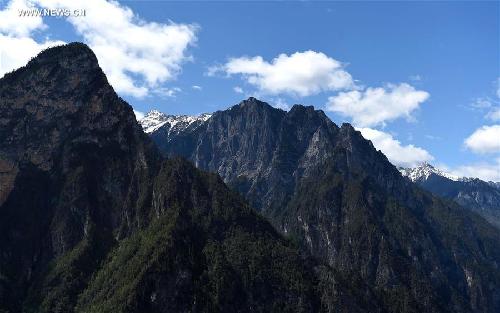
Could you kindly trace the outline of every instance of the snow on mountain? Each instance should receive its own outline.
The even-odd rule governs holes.
[[[185,129],[195,123],[199,123],[203,122],[207,120],[211,117],[211,114],[205,113],[197,116],[181,115],[167,115],[157,110],[152,110],[146,114],[139,122],[143,129],[145,133],[151,134],[159,129],[164,125],[168,126],[168,133],[175,132],[177,133]]]
[[[436,168],[430,164],[425,162],[420,165],[416,167],[412,168],[399,168],[402,175],[407,177],[414,182],[425,180],[427,180],[431,174],[433,174],[447,178],[454,181],[460,181],[466,179],[447,173]]]
[[[490,186],[495,188],[500,189],[500,182],[484,181],[474,177],[460,177],[446,172],[436,168],[427,162],[423,162],[423,163],[416,167],[412,168],[398,168],[402,175],[408,177],[411,181],[416,182],[423,182],[429,179],[430,175],[432,174],[443,177],[456,182],[471,183],[478,181],[484,182]]]
[[[163,113],[156,110],[152,110],[146,114],[143,118],[138,121],[146,133],[152,133],[167,122],[167,115]]]

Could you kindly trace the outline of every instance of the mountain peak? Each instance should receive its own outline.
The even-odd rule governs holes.
[[[4,76],[0,81],[0,116],[10,124],[3,123],[0,135],[4,147],[13,147],[24,139],[26,145],[16,151],[15,158],[23,162],[27,159],[41,169],[48,170],[55,164],[54,151],[58,151],[58,147],[63,146],[68,138],[81,138],[84,142],[91,141],[110,140],[110,137],[95,135],[110,134],[118,128],[125,129],[131,134],[143,136],[140,132],[135,133],[137,126],[131,107],[116,95],[99,66],[96,56],[86,45],[79,43],[73,43],[50,48],[40,53],[25,66]],[[45,147],[39,151],[28,151],[31,146]],[[122,143],[123,138],[116,136],[116,141]],[[28,117],[24,119],[17,118],[23,114]],[[100,129],[91,136],[90,131]],[[21,152],[26,148],[28,152]]]
[[[105,75],[99,66],[97,58],[90,48],[82,43],[75,42],[46,49],[29,61],[27,65],[5,75],[0,81],[2,86],[11,85],[10,89],[0,88],[0,97],[6,97],[13,93],[19,93],[28,92],[36,102],[50,94],[50,98],[67,99],[66,101],[59,101],[55,103],[58,109],[72,112],[82,104],[88,102],[91,95],[96,96],[97,89],[112,97],[116,96]],[[38,109],[44,108],[44,105],[38,105]],[[100,108],[101,112],[110,108]]]
[[[314,106],[307,106],[300,104],[294,104],[290,110],[290,112],[294,111],[298,111],[311,112],[315,111]]]
[[[435,175],[447,178],[454,181],[462,179],[457,176],[447,173],[441,170],[436,168],[428,162],[423,162],[416,167],[410,168],[400,168],[401,175],[408,177],[411,181],[415,182],[423,180],[427,180],[431,175]]]
[[[183,130],[189,127],[194,124],[198,125],[199,124],[204,122],[210,118],[213,114],[205,113],[196,116],[184,115],[168,115],[155,109],[153,109],[146,114],[139,122],[143,128],[144,132],[149,134],[154,132],[158,130],[164,126],[168,126],[168,135],[172,131],[178,132]]]
[[[152,118],[157,118],[161,119],[167,116],[166,114],[155,109],[151,109],[144,117],[145,118],[149,117]]]
[[[66,70],[70,74],[78,73],[80,75],[84,75],[90,71],[94,71],[99,69],[98,61],[93,51],[85,44],[78,42],[74,42],[68,44],[52,47],[42,51],[35,57],[30,60],[27,65],[5,75],[3,79],[5,82],[14,80],[22,76],[23,73],[27,71],[34,71],[38,72],[41,68],[56,67]]]
[[[73,42],[66,44],[52,47],[42,51],[38,55],[35,59],[41,60],[39,59],[50,58],[56,56],[77,56],[83,59],[87,59],[92,62],[97,62],[97,58],[92,50],[86,44],[79,42]]]
[[[266,107],[273,108],[269,104],[254,97],[249,97],[249,98],[240,102],[238,106],[241,108],[260,107]]]

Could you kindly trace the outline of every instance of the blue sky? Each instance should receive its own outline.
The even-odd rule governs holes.
[[[0,74],[19,66],[23,59],[15,48],[34,53],[45,47],[62,42],[83,41],[92,47],[114,87],[137,111],[146,112],[153,108],[172,114],[195,114],[224,109],[251,95],[286,109],[295,103],[311,105],[324,110],[335,123],[351,122],[397,165],[412,165],[426,160],[458,175],[478,176],[484,179],[500,180],[500,95],[499,91],[500,63],[499,2],[220,2],[121,1],[110,5],[103,0],[82,1],[36,0],[34,6],[38,8],[87,8],[87,17],[20,17],[5,14],[30,6],[23,0],[0,1],[5,19],[0,14],[0,52],[3,56]],[[92,13],[106,17],[93,17]]]

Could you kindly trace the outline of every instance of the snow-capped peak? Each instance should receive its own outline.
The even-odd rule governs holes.
[[[168,118],[167,115],[157,110],[150,110],[141,120],[140,118],[139,122],[143,129],[146,133],[151,133],[153,132],[162,126],[166,123]]]
[[[168,134],[172,131],[179,132],[196,122],[204,122],[210,118],[212,114],[205,113],[197,116],[181,115],[167,115],[157,110],[152,110],[146,114],[139,122],[146,133],[152,133],[158,130],[163,126],[168,124],[169,126]]]
[[[458,181],[462,179],[457,176],[447,173],[441,170],[436,168],[430,164],[425,162],[420,165],[416,167],[412,168],[401,168],[399,169],[403,176],[407,177],[414,182],[423,180],[427,180],[430,176],[432,174],[444,177],[454,181]]]

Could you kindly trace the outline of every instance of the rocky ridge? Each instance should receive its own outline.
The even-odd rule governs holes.
[[[349,124],[335,125],[323,112],[307,106],[295,105],[286,113],[252,97],[226,110],[216,112],[205,122],[195,129],[185,131],[165,141],[160,129],[150,135],[167,157],[179,155],[189,159],[199,168],[219,174],[229,186],[238,191],[285,235],[297,241],[306,251],[333,268],[340,275],[361,283],[355,288],[373,293],[385,312],[495,312],[499,307],[500,294],[490,287],[500,285],[497,265],[500,258],[497,249],[500,233],[480,217],[463,209],[455,203],[433,196],[402,176],[386,157]]]

